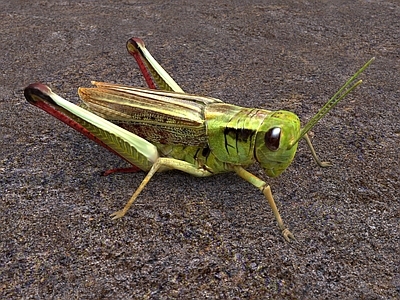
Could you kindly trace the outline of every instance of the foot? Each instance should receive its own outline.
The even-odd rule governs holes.
[[[318,162],[318,164],[319,166],[324,168],[327,167],[331,167],[333,164],[329,162],[325,161],[326,162]]]
[[[291,239],[295,241],[296,240],[293,234],[286,228],[283,231],[282,229],[282,234],[285,239],[287,242],[291,242]]]
[[[119,211],[115,212],[109,216],[112,217],[113,220],[118,219],[124,216],[127,213],[123,210],[119,210]]]

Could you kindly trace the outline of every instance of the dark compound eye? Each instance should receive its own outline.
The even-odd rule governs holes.
[[[281,129],[278,127],[274,127],[276,128],[272,128],[267,131],[264,138],[265,142],[265,144],[269,150],[274,151],[275,151],[279,148],[280,142]]]

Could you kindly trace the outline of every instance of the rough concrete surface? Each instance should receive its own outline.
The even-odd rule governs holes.
[[[400,5],[398,1],[174,1],[15,1],[1,1],[0,154],[0,299],[9,299],[285,299],[400,299],[399,195],[400,91]],[[271,186],[283,219],[297,238],[297,242],[287,244],[282,237],[267,203],[260,192],[232,173],[201,179],[179,172],[157,174],[139,197],[136,204],[123,219],[112,221],[109,215],[123,206],[143,178],[143,173],[100,176],[102,170],[126,166],[124,162],[49,115],[27,103],[23,95],[23,87],[38,81],[48,84],[54,91],[73,102],[78,102],[76,88],[97,80],[145,86],[134,60],[125,51],[125,41],[132,36],[143,37],[149,50],[186,91],[216,97],[233,104],[276,110],[283,109],[295,112],[304,124],[362,64],[375,55],[375,63],[360,76],[365,82],[313,128],[314,145],[321,158],[335,163],[330,169],[321,169],[314,163],[305,143],[301,141],[294,162],[280,177],[269,180],[256,165],[251,171],[266,180]]]

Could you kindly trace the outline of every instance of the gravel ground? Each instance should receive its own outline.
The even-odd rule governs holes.
[[[0,299],[205,299],[400,299],[399,191],[400,95],[400,7],[398,1],[289,1],[169,1],[15,1],[0,1],[1,19],[0,135],[2,144],[0,155]],[[361,76],[365,83],[340,104],[313,129],[315,147],[321,157],[334,163],[330,169],[321,169],[314,164],[305,143],[301,142],[294,163],[278,178],[268,179],[257,166],[250,170],[270,183],[284,220],[297,238],[297,242],[287,244],[281,236],[269,207],[260,192],[232,173],[201,179],[179,172],[158,174],[139,197],[136,204],[123,219],[112,221],[108,215],[122,207],[144,177],[143,173],[100,176],[101,171],[126,165],[121,160],[25,101],[22,88],[37,81],[49,84],[54,91],[73,102],[77,102],[76,87],[90,85],[91,79],[142,86],[144,82],[133,60],[126,54],[125,41],[132,36],[143,37],[149,50],[187,92],[212,96],[236,105],[294,111],[304,123],[313,115],[347,78],[374,55],[377,61]]]

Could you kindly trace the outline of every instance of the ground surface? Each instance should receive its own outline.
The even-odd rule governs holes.
[[[203,4],[199,1],[1,1],[0,112],[0,299],[36,298],[179,299],[259,299],[263,298],[354,299],[395,299],[400,297],[399,183],[400,103],[400,6],[398,1],[280,1],[219,1]],[[301,141],[295,161],[282,176],[271,180],[257,167],[250,169],[270,183],[283,218],[297,238],[297,244],[283,241],[268,205],[258,191],[232,173],[199,180],[178,171],[156,175],[124,219],[113,221],[108,216],[123,206],[143,177],[142,173],[100,177],[100,172],[110,168],[125,166],[124,162],[25,101],[22,88],[39,80],[66,98],[77,103],[76,89],[95,80],[144,85],[135,63],[125,52],[125,41],[132,36],[142,37],[153,54],[181,85],[185,91],[218,97],[229,103],[245,106],[294,111],[305,123],[353,72],[374,55],[377,61],[362,75],[363,85],[339,105],[313,129],[315,146],[320,156],[335,163],[331,169],[320,169],[314,164],[305,144]]]

